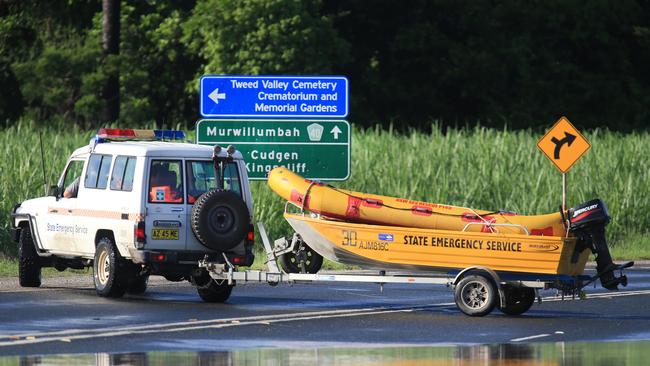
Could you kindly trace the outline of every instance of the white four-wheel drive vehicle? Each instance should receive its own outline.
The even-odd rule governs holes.
[[[15,206],[12,213],[14,237],[19,246],[19,278],[21,286],[36,287],[41,285],[41,267],[54,267],[59,270],[92,266],[96,290],[100,296],[121,297],[125,292],[140,293],[145,292],[149,275],[161,275],[171,281],[188,280],[197,287],[199,295],[207,302],[223,302],[229,297],[232,287],[225,282],[216,283],[198,263],[201,259],[243,266],[251,265],[254,258],[253,251],[252,200],[245,164],[241,154],[232,147],[226,149],[165,140],[185,139],[181,131],[101,129],[89,145],[79,148],[72,153],[56,186],[51,187],[49,196],[27,200]]]

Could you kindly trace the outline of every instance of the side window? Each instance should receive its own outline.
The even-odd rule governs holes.
[[[183,203],[183,183],[182,166],[180,161],[174,160],[153,160],[151,164],[149,179],[149,202],[154,203]]]
[[[89,188],[105,189],[107,187],[109,170],[110,170],[111,160],[112,156],[108,155],[92,154],[89,160],[84,186],[84,187]]]
[[[79,183],[81,176],[83,168],[84,162],[83,160],[72,160],[68,166],[65,174],[63,182],[63,186],[65,190],[63,196],[67,198],[73,198],[77,197]]]
[[[110,189],[113,190],[127,191],[131,191],[133,186],[133,180],[134,176],[136,159],[135,157],[121,156],[117,156],[114,165],[111,177]]]
[[[187,163],[187,174],[188,190],[187,199],[189,204],[193,204],[200,195],[209,190],[216,188],[216,182],[213,165],[212,161],[193,161]],[[241,188],[239,174],[236,163],[228,163],[224,168],[224,188],[231,190],[241,195]]]

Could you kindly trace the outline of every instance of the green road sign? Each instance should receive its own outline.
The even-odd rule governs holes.
[[[197,143],[202,144],[234,145],[243,155],[246,160],[249,178],[255,180],[265,180],[268,172],[275,167],[283,166],[309,179],[330,180],[346,180],[350,173],[350,124],[343,120],[214,120],[204,119],[199,121],[196,128]]]

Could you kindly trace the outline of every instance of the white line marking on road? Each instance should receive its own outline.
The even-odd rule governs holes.
[[[23,345],[65,340],[73,340],[141,334],[179,332],[262,324],[267,325],[274,323],[305,320],[361,316],[418,311],[435,308],[453,306],[454,302],[406,307],[404,306],[389,306],[358,309],[348,309],[269,315],[232,318],[200,320],[193,319],[186,321],[158,324],[143,324],[132,326],[121,326],[90,329],[69,329],[47,332],[38,332],[9,335],[0,335],[0,347]],[[587,298],[606,298],[650,294],[650,290],[597,293],[592,294]],[[549,334],[541,334],[527,337],[511,339],[510,342],[516,342],[549,336]],[[561,301],[560,297],[545,297],[544,301]]]
[[[0,339],[5,338],[11,340],[0,342],[0,347],[12,346],[60,341],[61,337],[66,335],[66,339],[73,340],[141,334],[160,333],[165,333],[211,329],[250,325],[269,325],[273,323],[306,320],[373,315],[415,311],[454,305],[454,303],[442,303],[440,304],[424,305],[409,307],[386,307],[368,308],[353,310],[338,310],[289,314],[282,314],[222,319],[216,319],[188,322],[178,322],[165,324],[145,325],[96,329],[74,329],[18,335],[20,339],[12,340],[15,336],[0,336]]]
[[[629,291],[609,292],[587,294],[587,300],[590,299],[606,298],[617,297],[631,296],[638,295],[645,295],[650,294],[650,290],[633,290]],[[563,301],[562,300],[561,296],[548,296],[542,298],[543,302]],[[573,298],[570,296],[565,296],[564,300],[570,300]],[[576,300],[580,299],[576,295]]]
[[[550,334],[537,334],[539,335],[534,335],[526,337],[516,338],[509,340],[512,342],[517,342],[524,341],[541,338],[550,336]]]

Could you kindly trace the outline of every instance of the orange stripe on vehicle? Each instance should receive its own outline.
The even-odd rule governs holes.
[[[70,213],[67,208],[53,207],[48,207],[48,212],[52,214],[83,217],[102,218],[133,221],[143,221],[145,216],[143,213],[127,213],[115,211],[100,210],[82,209],[73,209]]]

